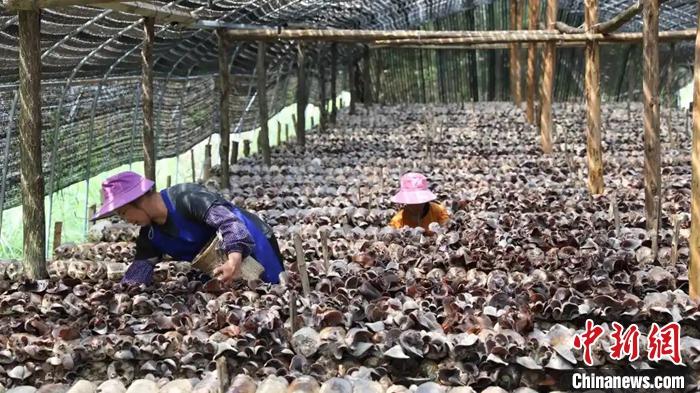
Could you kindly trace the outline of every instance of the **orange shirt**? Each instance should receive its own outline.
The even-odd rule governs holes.
[[[427,231],[430,223],[437,222],[442,225],[449,219],[449,215],[444,207],[438,203],[431,203],[429,205],[428,213],[418,222],[404,217],[404,210],[402,209],[393,217],[389,225],[394,228],[399,229],[405,226],[414,227],[421,226]]]

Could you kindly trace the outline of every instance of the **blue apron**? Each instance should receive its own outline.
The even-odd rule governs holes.
[[[161,194],[168,211],[168,217],[173,223],[177,231],[176,237],[167,234],[156,225],[152,225],[149,238],[153,245],[163,253],[171,256],[176,259],[186,261],[192,261],[197,255],[213,238],[216,234],[216,230],[204,223],[193,221],[188,219],[176,211],[166,191],[162,189]],[[279,275],[284,269],[281,261],[270,244],[270,240],[266,237],[261,229],[239,209],[229,203],[227,207],[243,222],[250,234],[255,244],[251,254],[265,269],[261,277],[266,282],[275,284],[279,282]]]

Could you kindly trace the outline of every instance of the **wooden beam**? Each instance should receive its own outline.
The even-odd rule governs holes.
[[[526,118],[529,123],[535,125],[535,114],[534,110],[536,95],[536,66],[537,44],[531,41],[528,45],[527,70],[527,87]],[[539,13],[540,1],[538,0],[528,0],[528,28],[532,31],[537,28],[537,21]]]
[[[266,166],[271,166],[271,157],[268,122],[269,118],[267,104],[267,82],[265,58],[266,52],[266,43],[262,42],[258,42],[257,63],[256,67],[257,73],[257,98],[259,106],[260,128],[258,140],[258,144],[263,156],[263,160]]]
[[[600,77],[599,72],[600,68],[599,47],[598,42],[587,42],[585,52],[585,88],[587,107],[587,153],[589,173],[588,185],[590,194],[597,195],[603,193],[604,186],[603,177],[602,151],[601,132],[600,97]],[[597,23],[598,13],[598,0],[585,0],[585,26],[588,31]]]
[[[23,267],[29,279],[47,279],[48,275],[46,264],[45,245],[44,179],[42,169],[41,136],[42,123],[41,112],[41,62],[40,33],[41,15],[40,11],[18,11],[19,37],[19,96],[20,110],[18,115],[20,155],[20,183],[22,200],[23,226]]]
[[[615,16],[604,22],[595,24],[591,29],[592,32],[599,33],[610,33],[619,30],[624,25],[630,21],[642,11],[642,2],[637,1]],[[585,33],[585,28],[580,27],[578,28],[570,26],[562,22],[557,22],[556,25],[557,30],[566,33]],[[660,4],[661,4],[669,0],[660,0]]]
[[[511,94],[513,101],[516,106],[520,107],[522,98],[521,96],[520,69],[520,48],[518,43],[511,43],[509,45],[510,53],[509,51],[510,69],[510,82]],[[520,15],[518,11],[520,5],[518,0],[510,0],[510,6],[509,10],[510,14],[510,28],[515,31],[520,29],[520,19],[517,17]]]
[[[305,50],[302,43],[299,43],[297,50],[298,51],[297,64],[298,68],[297,81],[297,90],[296,94],[297,102],[296,130],[297,136],[297,143],[301,148],[303,150],[305,146],[305,114],[308,101],[308,95],[306,83],[306,69]]]
[[[365,106],[372,105],[372,100],[371,88],[372,84],[371,82],[370,67],[370,50],[368,46],[366,46],[363,51],[363,70],[362,74],[364,95],[363,99]]]
[[[197,18],[188,12],[167,8],[149,3],[138,1],[126,1],[122,2],[119,1],[115,2],[101,3],[90,4],[100,8],[110,9],[130,14],[134,14],[150,18],[154,18],[160,24],[168,24],[191,25],[197,22]]]
[[[692,132],[691,153],[691,188],[690,209],[691,229],[689,241],[689,251],[690,257],[688,270],[689,290],[690,297],[697,301],[700,301],[700,28],[695,39],[694,78],[694,95],[692,111],[692,124],[693,128]],[[700,26],[700,4],[697,11],[697,16],[698,26]]]
[[[552,106],[554,85],[556,54],[556,45],[552,41],[545,44],[543,79],[542,78],[541,116],[540,123],[542,146],[543,151],[546,155],[552,153],[552,132],[553,128],[552,111]],[[551,30],[555,30],[554,24],[556,23],[557,11],[557,0],[547,0],[546,21],[547,25]]]
[[[224,32],[221,30],[217,30],[216,34],[218,38],[218,59],[219,81],[219,98],[220,120],[219,124],[220,144],[219,149],[221,168],[220,178],[221,188],[229,188],[229,165],[230,133],[231,124],[230,123],[230,72],[229,67],[228,44],[226,39],[224,39]]]
[[[337,44],[333,43],[331,46],[331,82],[330,93],[332,101],[331,108],[330,119],[332,124],[335,124],[337,120],[337,89],[336,87],[338,70],[337,67]]]
[[[2,3],[6,10],[10,11],[29,10],[38,10],[48,8],[60,8],[79,5],[82,6],[90,6],[102,3],[120,2],[122,0],[6,0]]]
[[[644,111],[644,143],[645,163],[644,168],[645,190],[645,208],[647,229],[651,230],[658,219],[657,214],[656,200],[660,187],[661,176],[660,123],[659,100],[658,96],[659,88],[658,30],[659,26],[659,0],[644,0],[643,19],[643,32],[644,36],[643,49],[643,89]]]
[[[142,54],[142,74],[141,97],[144,124],[143,129],[144,172],[146,178],[155,181],[156,167],[154,127],[153,100],[153,57],[154,29],[155,21],[153,17],[148,17],[143,20],[144,26],[144,35],[141,56]]]
[[[559,46],[578,44],[583,44],[587,42],[610,43],[626,43],[641,42],[643,37],[641,32],[603,34],[599,33],[585,33],[575,34],[553,33],[548,30],[537,30],[533,31],[523,30],[518,32],[504,31],[464,31],[463,37],[424,38],[380,39],[372,41],[375,46],[391,47],[414,46],[429,46],[442,45],[446,46],[465,45],[474,45],[474,49],[500,49],[506,47],[499,45],[491,47],[487,45],[497,44],[520,43],[524,44],[531,43],[557,42]],[[696,29],[688,29],[659,32],[659,42],[667,42],[691,40],[695,37]],[[475,45],[483,45],[478,47]]]

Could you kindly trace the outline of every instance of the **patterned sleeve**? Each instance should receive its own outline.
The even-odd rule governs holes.
[[[205,220],[206,224],[218,230],[222,236],[222,249],[227,254],[234,252],[241,253],[244,259],[251,254],[255,244],[250,233],[242,222],[225,206],[215,204],[209,208],[205,216]]]

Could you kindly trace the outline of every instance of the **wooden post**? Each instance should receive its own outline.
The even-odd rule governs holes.
[[[666,83],[667,118],[667,124],[668,136],[672,150],[677,148],[676,137],[674,132],[672,123],[673,117],[673,100],[674,96],[673,91],[673,83],[675,64],[675,46],[672,42],[669,46],[670,50]]]
[[[144,35],[142,49],[142,86],[141,90],[142,94],[143,122],[144,120],[143,137],[144,161],[144,173],[146,178],[155,181],[155,167],[156,163],[154,133],[153,96],[153,55],[154,31],[155,17],[146,17],[144,20]]]
[[[299,44],[298,49],[298,62],[297,95],[297,110],[296,123],[297,143],[303,150],[305,145],[305,114],[308,101],[308,97],[306,85],[306,66],[305,55],[303,45]]]
[[[548,154],[552,153],[552,132],[553,128],[552,111],[552,106],[554,85],[556,54],[556,43],[550,42],[545,45],[544,62],[544,75],[542,81],[541,114],[540,126],[541,130],[542,148],[544,153]],[[546,11],[547,25],[550,30],[556,31],[555,25],[557,14],[557,0],[547,0],[547,13]]]
[[[289,124],[285,124],[285,141],[288,142],[289,140]]]
[[[53,242],[52,244],[54,253],[53,251],[53,253],[55,259],[55,252],[56,248],[62,244],[62,222],[60,221],[56,221],[54,225]]]
[[[615,228],[615,235],[617,238],[620,234],[620,222],[619,209],[616,194],[616,192],[612,192],[611,210],[612,209],[613,220]]]
[[[355,68],[355,64],[351,61],[348,65],[348,84],[350,92],[351,97],[350,102],[350,109],[349,111],[350,115],[356,115],[356,109],[357,94],[355,82],[356,82]]]
[[[224,37],[226,30],[220,29],[216,32],[218,39],[218,59],[219,81],[219,91],[220,95],[219,99],[220,119],[219,125],[220,143],[219,149],[221,168],[221,176],[220,180],[222,188],[229,188],[229,169],[230,127],[230,73],[229,66],[228,45],[227,41]]]
[[[320,117],[320,132],[322,133],[326,132],[328,119],[328,100],[326,96],[326,78],[325,71],[326,69],[324,59],[323,50],[320,49],[317,64],[318,64],[319,84]]]
[[[166,179],[166,186],[167,188],[171,187],[171,180],[172,180],[170,175],[168,175]]]
[[[362,74],[363,80],[363,90],[364,95],[363,100],[366,108],[367,107],[372,104],[371,84],[370,69],[370,51],[369,46],[365,46],[363,54],[363,70]]]
[[[192,182],[195,183],[196,181],[196,172],[195,165],[194,150],[190,148],[191,169],[192,175]]]
[[[244,140],[243,141],[243,154],[246,158],[250,156],[251,151],[250,140],[246,139]]]
[[[310,123],[312,130],[315,126],[315,119],[312,115],[310,118]]]
[[[303,292],[305,297],[308,297],[310,292],[310,287],[308,275],[306,267],[305,257],[303,249],[302,241],[301,237],[299,233],[294,233],[294,240],[295,250],[297,257],[297,262],[299,274],[302,285]]]
[[[510,45],[510,72],[511,94],[513,101],[516,106],[520,107],[521,103],[520,64],[520,49],[519,44],[515,43]],[[520,5],[517,0],[510,0],[509,17],[510,15],[510,26],[511,30],[520,30],[520,22],[518,9]]]
[[[19,35],[19,94],[20,110],[18,119],[19,127],[20,161],[20,182],[22,199],[23,227],[24,240],[23,245],[23,268],[30,279],[48,279],[45,251],[45,232],[44,187],[42,168],[41,137],[42,122],[41,113],[41,62],[40,35],[41,13],[37,11],[18,11]]]
[[[94,221],[91,220],[91,219],[96,213],[96,208],[97,210],[96,204],[93,204],[89,206],[88,211],[88,228],[92,227],[94,225]]]
[[[209,179],[211,176],[211,146],[212,145],[209,144],[205,145],[205,154],[204,158],[202,175],[202,179],[205,180]]]
[[[628,120],[631,121],[632,119],[631,107],[631,103],[633,99],[634,91],[634,77],[635,73],[632,70],[635,63],[631,63],[632,65],[626,74],[628,82],[627,103]],[[630,48],[633,52],[634,47]]]
[[[290,336],[294,334],[298,328],[296,320],[297,318],[296,294],[296,292],[293,288],[290,292],[289,301],[290,315],[290,326],[291,332]]]
[[[527,121],[531,124],[535,125],[535,120],[534,105],[536,97],[536,65],[537,43],[529,43],[528,46],[527,82],[527,102],[526,115]],[[536,30],[539,12],[540,0],[528,0],[528,26],[529,30]]]
[[[600,80],[599,71],[600,67],[599,50],[599,44],[596,42],[587,42],[585,52],[585,87],[587,106],[587,150],[589,174],[589,180],[588,184],[590,193],[596,195],[603,193],[604,186],[603,177],[602,150],[600,116]],[[587,31],[591,30],[594,25],[598,22],[598,0],[585,0],[585,27]]]
[[[382,91],[381,82],[383,70],[383,61],[381,51],[381,49],[375,49],[376,67],[376,76],[375,80],[376,85],[375,102],[382,105],[384,101],[384,96]]]
[[[238,160],[239,148],[239,142],[237,141],[231,141],[230,150],[231,148],[230,157],[231,155],[230,161],[231,165],[235,165],[236,164]]]
[[[337,43],[331,43],[331,82],[330,93],[332,101],[331,108],[331,123],[335,124],[337,120],[337,92],[336,88],[338,71],[337,66]]]
[[[644,67],[643,78],[644,106],[644,142],[645,162],[644,167],[645,189],[645,208],[647,229],[652,229],[657,219],[656,215],[657,209],[654,203],[660,187],[661,172],[660,167],[661,154],[660,149],[660,121],[658,93],[659,89],[659,81],[658,77],[659,65],[658,52],[659,0],[643,0],[643,42],[644,50],[643,63]]]
[[[260,129],[258,139],[258,145],[263,157],[263,161],[266,166],[271,166],[271,155],[269,139],[267,96],[267,83],[265,57],[266,53],[266,46],[264,42],[258,40],[257,67],[256,65],[257,75],[257,99],[259,106]]]
[[[282,126],[280,121],[277,121],[277,144],[278,146],[281,145],[282,141]]]
[[[694,71],[694,90],[692,112],[692,125],[693,123],[691,150],[691,206],[690,210],[691,224],[691,232],[689,242],[690,258],[688,271],[689,287],[689,296],[697,301],[700,300],[700,29],[698,29],[695,44]],[[700,27],[700,9],[697,12],[698,24]]]

